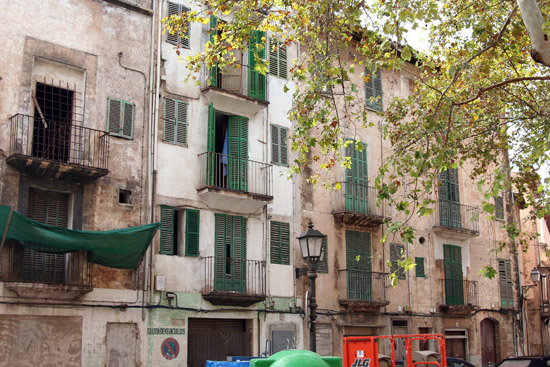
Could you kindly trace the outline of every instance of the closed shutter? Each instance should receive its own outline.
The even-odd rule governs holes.
[[[443,245],[444,251],[444,261],[445,283],[445,287],[446,305],[464,305],[463,280],[461,254],[461,247],[450,245]]]
[[[449,226],[455,228],[461,228],[462,226],[461,222],[460,201],[459,196],[458,173],[457,169],[451,168],[439,174],[439,198],[440,220],[440,224],[443,226]]]
[[[186,217],[186,256],[199,256],[199,243],[200,221],[200,211],[195,209],[187,209],[185,213]]]
[[[290,236],[289,223],[271,221],[271,238],[270,245],[271,259],[271,263],[275,264],[290,265]]]
[[[503,220],[505,219],[504,208],[504,203],[502,195],[497,197],[495,197],[495,218],[498,220]]]
[[[208,107],[207,149],[207,177],[206,175],[207,180],[206,184],[209,186],[214,186],[216,182],[216,155],[215,151],[216,125],[216,111],[211,102]]]
[[[160,239],[160,254],[176,255],[177,245],[176,247],[177,234],[175,230],[176,223],[177,217],[176,211],[171,207],[165,206],[161,206],[161,216]]]
[[[318,265],[318,270],[317,268],[318,273],[328,273],[328,242],[327,237],[326,235],[323,239],[322,248],[323,254],[324,254]]]
[[[357,213],[369,213],[368,196],[368,179],[367,156],[367,147],[364,143],[358,142],[353,142],[346,147],[346,157],[351,157],[351,167],[346,169],[345,176],[346,176],[345,183],[346,207],[346,210]]]
[[[167,142],[183,145],[187,145],[188,104],[182,101],[166,98],[165,100],[164,123],[164,135],[163,140]]]
[[[383,96],[382,85],[381,70],[377,69],[373,73],[369,68],[365,68],[365,78],[367,79],[365,82],[365,90],[366,106],[369,108],[380,111],[383,109],[383,104],[382,100]]]
[[[348,295],[348,299],[363,300],[368,300],[372,299],[372,274],[370,234],[366,232],[361,232],[346,230],[346,261],[347,273]]]
[[[261,31],[254,31],[250,34],[248,64],[249,71],[248,90],[248,96],[254,98],[261,100],[265,100],[265,92],[266,82],[265,75],[255,70],[257,63],[257,58],[261,60],[265,59],[265,47],[258,47],[262,44],[265,33]]]
[[[133,138],[134,105],[131,103],[126,101],[115,99],[108,99],[108,109],[107,118],[108,124],[107,129],[110,134],[114,136],[124,137],[129,139]]]
[[[286,47],[276,39],[270,38],[269,61],[269,70],[270,74],[286,79],[287,77],[287,54]]]
[[[393,272],[397,272],[398,279],[405,279],[405,273],[403,268],[398,265],[398,260],[400,260],[402,256],[404,250],[404,246],[399,244],[390,244],[390,256],[391,268],[390,270],[393,274]]]
[[[276,125],[271,125],[272,145],[272,163],[277,165],[288,166],[287,137],[287,129]]]
[[[171,34],[167,33],[166,42],[170,44],[178,46],[184,48],[189,48],[189,22],[186,22],[186,27],[187,31],[183,38],[176,34]],[[189,13],[190,9],[180,4],[173,3],[168,1],[168,12],[167,16],[169,17],[173,15],[177,15],[181,13]]]
[[[229,291],[241,293],[246,292],[246,218],[238,216],[232,216],[224,214],[215,214],[215,291]]]
[[[248,119],[241,116],[229,116],[228,153],[228,164],[229,188],[235,190],[244,191],[248,191]]]
[[[212,46],[214,45],[217,34],[217,30],[216,29],[218,21],[217,17],[211,14],[210,19],[210,42]],[[219,69],[217,65],[213,65],[210,69],[210,85],[216,87],[220,87],[219,82]]]
[[[513,288],[511,270],[511,264],[510,260],[498,260],[499,283],[500,287],[501,306],[505,308],[513,308],[514,306]]]
[[[415,258],[416,270],[416,277],[425,277],[425,263],[424,261],[425,259],[421,257],[417,257]]]

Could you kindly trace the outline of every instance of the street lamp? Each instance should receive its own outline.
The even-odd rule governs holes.
[[[321,232],[313,228],[311,220],[308,223],[308,229],[299,236],[297,236],[304,261],[308,264],[308,277],[310,280],[310,298],[309,302],[310,316],[310,349],[312,352],[316,352],[316,324],[315,322],[317,317],[316,312],[317,306],[315,295],[315,281],[317,277],[317,264],[322,260],[323,254],[322,248],[324,236]]]
[[[531,278],[534,284],[526,285],[527,286],[522,286],[522,292],[525,293],[531,288],[537,286],[538,282],[540,282],[541,278],[541,274],[537,268],[536,266],[535,266],[530,273]]]

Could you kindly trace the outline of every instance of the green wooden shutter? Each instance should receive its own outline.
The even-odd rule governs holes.
[[[164,134],[163,141],[183,145],[187,145],[187,128],[188,120],[187,122],[188,104],[185,102],[167,98],[165,99],[164,122]]]
[[[368,179],[367,156],[367,148],[365,144],[360,142],[353,142],[346,147],[346,157],[351,157],[351,167],[345,171],[346,178],[345,182],[346,210],[357,213],[369,213],[368,196]]]
[[[514,308],[514,302],[513,289],[511,269],[511,264],[510,260],[498,260],[499,283],[500,289],[501,306],[505,308]]]
[[[186,22],[187,31],[183,38],[176,34],[172,35],[172,34],[167,33],[166,42],[171,44],[185,48],[189,49],[189,22]],[[190,9],[180,4],[173,3],[168,1],[168,17],[182,13],[189,13]]]
[[[215,43],[215,39],[217,35],[217,31],[216,29],[218,22],[218,20],[216,16],[212,15],[210,17],[210,42],[213,46]],[[220,87],[219,82],[219,69],[217,65],[213,65],[210,69],[210,85],[216,87]]]
[[[348,295],[348,299],[364,300],[368,300],[372,299],[372,272],[371,255],[370,234],[366,232],[361,232],[346,230],[346,261],[347,273]]]
[[[108,98],[107,126],[107,131],[112,135],[130,139],[133,138],[134,105],[129,102],[117,99]]]
[[[161,206],[161,212],[160,243],[160,254],[172,255],[176,255],[177,249],[176,245],[177,241],[176,224],[177,217],[174,208],[166,206]]]
[[[416,277],[425,277],[425,262],[424,264],[425,259],[422,257],[415,257],[416,271]]]
[[[365,68],[365,77],[369,79],[365,83],[365,90],[366,106],[369,108],[380,111],[383,110],[383,104],[382,100],[383,96],[382,85],[381,70],[376,68],[374,74],[369,68]]]
[[[464,305],[463,280],[461,254],[461,247],[450,245],[443,245],[444,251],[444,261],[445,283],[445,287],[446,305]]]
[[[272,145],[272,164],[287,166],[288,164],[288,158],[287,135],[287,129],[276,125],[271,125]]]
[[[215,214],[215,280],[214,285],[216,291],[229,291],[241,293],[246,292],[246,218],[238,216],[231,216],[224,214]]]
[[[323,239],[322,248],[324,255],[321,261],[319,262],[317,271],[319,272],[317,273],[328,273],[328,242],[327,237],[326,235]]]
[[[458,173],[457,169],[453,169],[451,168],[439,174],[439,198],[440,220],[440,224],[443,226],[448,226],[456,228],[462,228],[459,193],[458,177]]]
[[[498,220],[503,220],[505,219],[504,208],[504,203],[502,195],[497,197],[495,197],[495,218]]]
[[[287,55],[286,46],[282,45],[278,40],[271,38],[269,45],[269,73],[278,77],[286,79],[287,77]]]
[[[244,191],[248,191],[248,119],[241,116],[229,116],[228,127],[229,131],[228,136],[228,187],[235,190]]]
[[[206,184],[209,186],[214,186],[216,182],[216,166],[217,159],[215,151],[216,127],[216,111],[213,106],[213,103],[210,103],[208,107],[208,115],[207,148],[207,165]]]
[[[234,261],[234,277],[232,290],[241,293],[246,293],[246,274],[247,270],[246,255],[246,218],[239,216],[232,216],[233,226],[233,235],[232,240],[234,244],[234,251],[233,255]]]
[[[397,272],[398,279],[405,279],[405,273],[403,268],[398,266],[398,260],[401,259],[403,251],[404,251],[404,246],[399,244],[390,244],[390,256],[391,268],[390,270],[392,273],[397,271]]]
[[[290,265],[290,236],[289,223],[271,221],[271,238],[270,245],[271,259],[271,263],[275,264]]]
[[[227,239],[228,226],[227,224],[229,215],[224,214],[215,214],[215,272],[214,291],[224,291],[228,290],[227,271],[230,271],[230,265],[227,260],[226,252],[226,248],[231,245]]]
[[[186,256],[199,256],[199,243],[200,221],[200,211],[196,209],[186,209],[185,213],[186,219],[186,248],[185,252]]]
[[[265,58],[265,47],[262,47],[265,33],[261,31],[253,31],[250,36],[249,46],[248,63],[249,74],[248,77],[248,96],[254,98],[261,100],[265,100],[265,96],[266,82],[265,75],[255,70],[257,63],[256,57],[261,60]]]

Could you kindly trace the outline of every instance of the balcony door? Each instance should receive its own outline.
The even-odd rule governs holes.
[[[68,228],[69,214],[69,204],[70,194],[61,192],[49,191],[31,187],[29,190],[27,213],[27,217],[38,222],[62,228]],[[66,256],[63,254],[47,253],[48,248],[38,249],[23,248],[23,280],[31,282],[52,283],[60,284],[65,282],[65,270]]]
[[[368,190],[367,152],[366,145],[360,142],[354,142],[346,147],[346,156],[351,158],[351,167],[347,169],[345,173],[346,177],[345,184],[346,210],[355,213],[368,213]]]
[[[443,245],[444,251],[444,262],[445,284],[445,297],[447,305],[464,305],[463,279],[461,255],[461,247],[452,245]]]
[[[71,130],[73,115],[73,104],[74,92],[70,90],[38,82],[37,81],[34,96],[34,122],[33,131],[32,154],[35,157],[56,161],[65,162],[69,160],[71,140]]]
[[[239,216],[234,216],[223,214],[215,214],[215,269],[214,290],[218,292],[229,292],[246,293],[246,218]]]
[[[244,117],[235,115],[226,115],[219,113],[214,109],[213,104],[209,104],[208,132],[208,138],[207,147],[208,151],[207,170],[207,185],[242,191],[248,191],[248,119]]]
[[[440,173],[439,178],[440,183],[439,188],[439,203],[440,225],[456,228],[461,228],[461,217],[459,193],[458,176],[457,169],[449,169]]]
[[[348,299],[353,300],[372,300],[372,271],[371,254],[370,233],[346,230],[346,263],[347,273]]]

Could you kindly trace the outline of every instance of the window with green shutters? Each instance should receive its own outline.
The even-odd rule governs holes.
[[[323,237],[322,250],[324,255],[318,264],[317,271],[319,273],[328,273],[328,243],[327,236]]]
[[[215,291],[245,293],[246,289],[246,218],[239,216],[234,216],[216,213],[215,216],[215,272],[214,287]]]
[[[271,259],[271,263],[275,264],[290,265],[290,234],[289,223],[281,222],[271,221],[270,226],[271,224],[271,240],[270,245]]]
[[[416,266],[415,267],[416,273],[416,277],[425,277],[425,259],[422,257],[415,257],[415,262]]]
[[[107,130],[111,135],[129,139],[133,138],[134,108],[134,104],[123,100],[108,98],[107,125]]]
[[[253,31],[250,36],[248,58],[248,68],[249,72],[248,81],[248,96],[259,100],[266,101],[266,80],[265,75],[255,69],[260,60],[265,59],[265,47],[259,47],[259,45],[263,45],[265,40],[265,32],[259,31]]]
[[[163,141],[186,146],[187,145],[188,125],[188,103],[181,101],[167,98],[165,99],[164,114],[164,132]]]
[[[185,242],[185,256],[199,256],[199,243],[200,221],[200,211],[195,209],[178,210],[172,207],[166,206],[161,206],[160,250],[160,254],[173,255],[178,255],[178,238],[183,238]],[[184,237],[179,233],[185,228]]]
[[[439,193],[439,206],[440,224],[443,226],[447,226],[455,228],[462,228],[459,193],[458,174],[457,169],[451,168],[445,171],[444,171],[439,174],[439,185],[438,189]]]
[[[390,244],[390,255],[391,269],[390,269],[392,273],[397,272],[398,279],[405,279],[405,272],[403,268],[399,266],[398,261],[402,258],[404,250],[404,245],[396,244]]]
[[[186,22],[186,27],[187,31],[185,35],[182,37],[179,35],[174,34],[174,35],[167,33],[166,42],[170,44],[189,49],[190,48],[189,43],[189,24],[190,23]],[[168,9],[167,16],[169,17],[173,15],[177,15],[181,13],[186,13],[190,11],[190,9],[180,4],[177,4],[172,2],[168,2]]]
[[[366,107],[378,111],[383,111],[383,102],[382,100],[383,96],[382,81],[381,72],[380,68],[376,68],[374,72],[371,71],[373,70],[365,67],[365,89]]]
[[[346,210],[356,213],[369,213],[368,196],[368,180],[367,157],[367,147],[364,143],[351,140],[347,140],[351,142],[345,149],[346,157],[351,157],[351,167],[346,169],[345,174],[345,181],[344,185],[346,204]]]
[[[363,300],[368,300],[372,299],[372,271],[371,254],[370,233],[346,230],[346,263],[347,273],[348,299]]]
[[[504,203],[503,197],[501,196],[499,196],[494,198],[495,202],[495,219],[500,220],[505,220]]]
[[[288,129],[280,126],[275,125],[271,125],[272,159],[272,163],[276,165],[284,166],[288,166],[288,150],[287,143]]]
[[[286,46],[282,43],[275,39],[270,38],[269,47],[269,73],[275,76],[282,78],[287,79],[287,53]]]
[[[501,306],[505,308],[514,308],[514,300],[512,279],[511,266],[511,260],[503,260],[499,259],[498,262],[499,282],[500,290]]]
[[[463,280],[461,253],[461,247],[452,245],[443,244],[444,256],[445,291],[446,305],[464,305]]]

